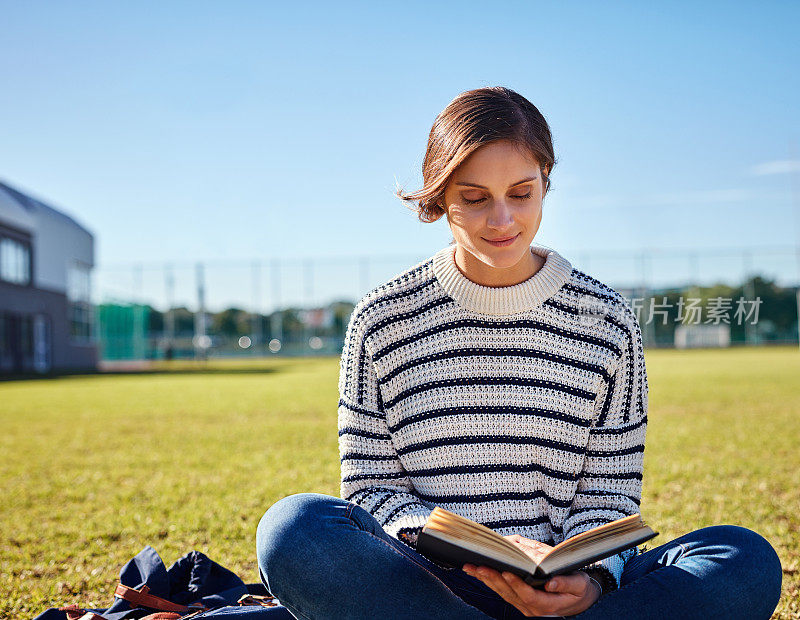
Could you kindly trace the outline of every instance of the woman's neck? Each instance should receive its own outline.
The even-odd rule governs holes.
[[[474,283],[489,287],[504,287],[516,285],[529,279],[541,269],[545,262],[544,258],[528,250],[517,264],[508,268],[496,268],[486,264],[461,246],[457,246],[454,257],[456,267],[464,276]]]

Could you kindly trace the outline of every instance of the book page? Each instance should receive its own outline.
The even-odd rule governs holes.
[[[650,527],[645,527],[619,535],[611,539],[590,541],[580,546],[565,550],[556,555],[551,554],[540,561],[540,568],[546,574],[558,572],[569,566],[574,566],[573,570],[614,554],[648,540],[656,535]]]
[[[537,565],[527,556],[521,553],[517,555],[510,554],[507,549],[494,546],[490,546],[481,541],[473,541],[462,538],[457,538],[451,537],[447,534],[434,529],[430,529],[424,532],[426,535],[454,545],[458,548],[465,549],[485,558],[490,558],[528,573],[532,575],[536,573]],[[471,559],[468,562],[482,564],[481,560]]]
[[[546,556],[557,555],[596,540],[601,540],[628,531],[635,530],[645,525],[641,519],[641,515],[637,513],[597,527],[570,538],[555,546]]]
[[[539,555],[534,559],[517,546],[490,528],[436,505],[421,532],[442,542],[437,550],[444,553],[444,557],[461,555],[461,561],[469,561],[463,553],[459,554],[459,548],[473,553],[475,558],[482,556],[487,560],[494,560],[527,572],[532,576],[545,576],[576,569],[645,541],[658,534],[642,521],[640,514],[631,515],[599,526],[570,538],[552,548],[548,553]]]
[[[455,540],[469,541],[473,544],[483,545],[505,553],[511,554],[525,561],[532,562],[531,558],[515,545],[493,530],[458,514],[449,512],[437,506],[429,517],[425,529],[429,531],[433,530]]]

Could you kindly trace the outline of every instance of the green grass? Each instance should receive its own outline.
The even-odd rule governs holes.
[[[338,358],[211,362],[203,368],[174,363],[169,372],[84,376],[0,383],[0,454],[0,490],[3,500],[0,540],[0,617],[30,617],[50,606],[74,602],[103,608],[109,604],[120,567],[147,544],[153,545],[167,564],[195,548],[240,574],[245,581],[257,582],[253,534],[265,508],[284,495],[304,490],[339,495],[336,425]],[[794,347],[711,351],[647,351],[650,402],[642,513],[662,533],[647,545],[655,546],[696,528],[731,522],[756,530],[776,546],[784,568],[784,591],[775,618],[800,618],[800,389],[800,353]]]

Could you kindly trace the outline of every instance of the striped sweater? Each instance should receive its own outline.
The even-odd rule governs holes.
[[[342,497],[368,510],[389,534],[414,548],[417,535],[435,505],[465,516],[506,535],[515,533],[553,545],[603,523],[639,512],[647,415],[648,386],[640,327],[626,300],[616,291],[576,269],[558,252],[534,244],[530,249],[546,261],[530,279],[509,287],[486,287],[468,280],[455,265],[453,244],[369,292],[353,309],[340,362],[338,421]],[[625,562],[639,551],[635,548],[595,563],[611,572],[618,586]]]

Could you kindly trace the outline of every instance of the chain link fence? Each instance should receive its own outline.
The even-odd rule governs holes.
[[[357,256],[333,258],[268,258],[246,261],[220,260],[100,265],[94,272],[95,336],[103,359],[166,359],[182,357],[339,354],[352,306],[371,289],[429,257],[411,254],[394,256]],[[792,247],[764,247],[685,250],[651,249],[635,253],[620,251],[559,251],[576,267],[622,293],[635,311],[647,346],[681,346],[681,342],[699,342],[699,346],[724,346],[727,328],[727,344],[762,344],[770,342],[797,342],[798,283],[800,279],[800,253]],[[741,308],[757,306],[747,317]],[[692,323],[697,334],[686,336]]]

